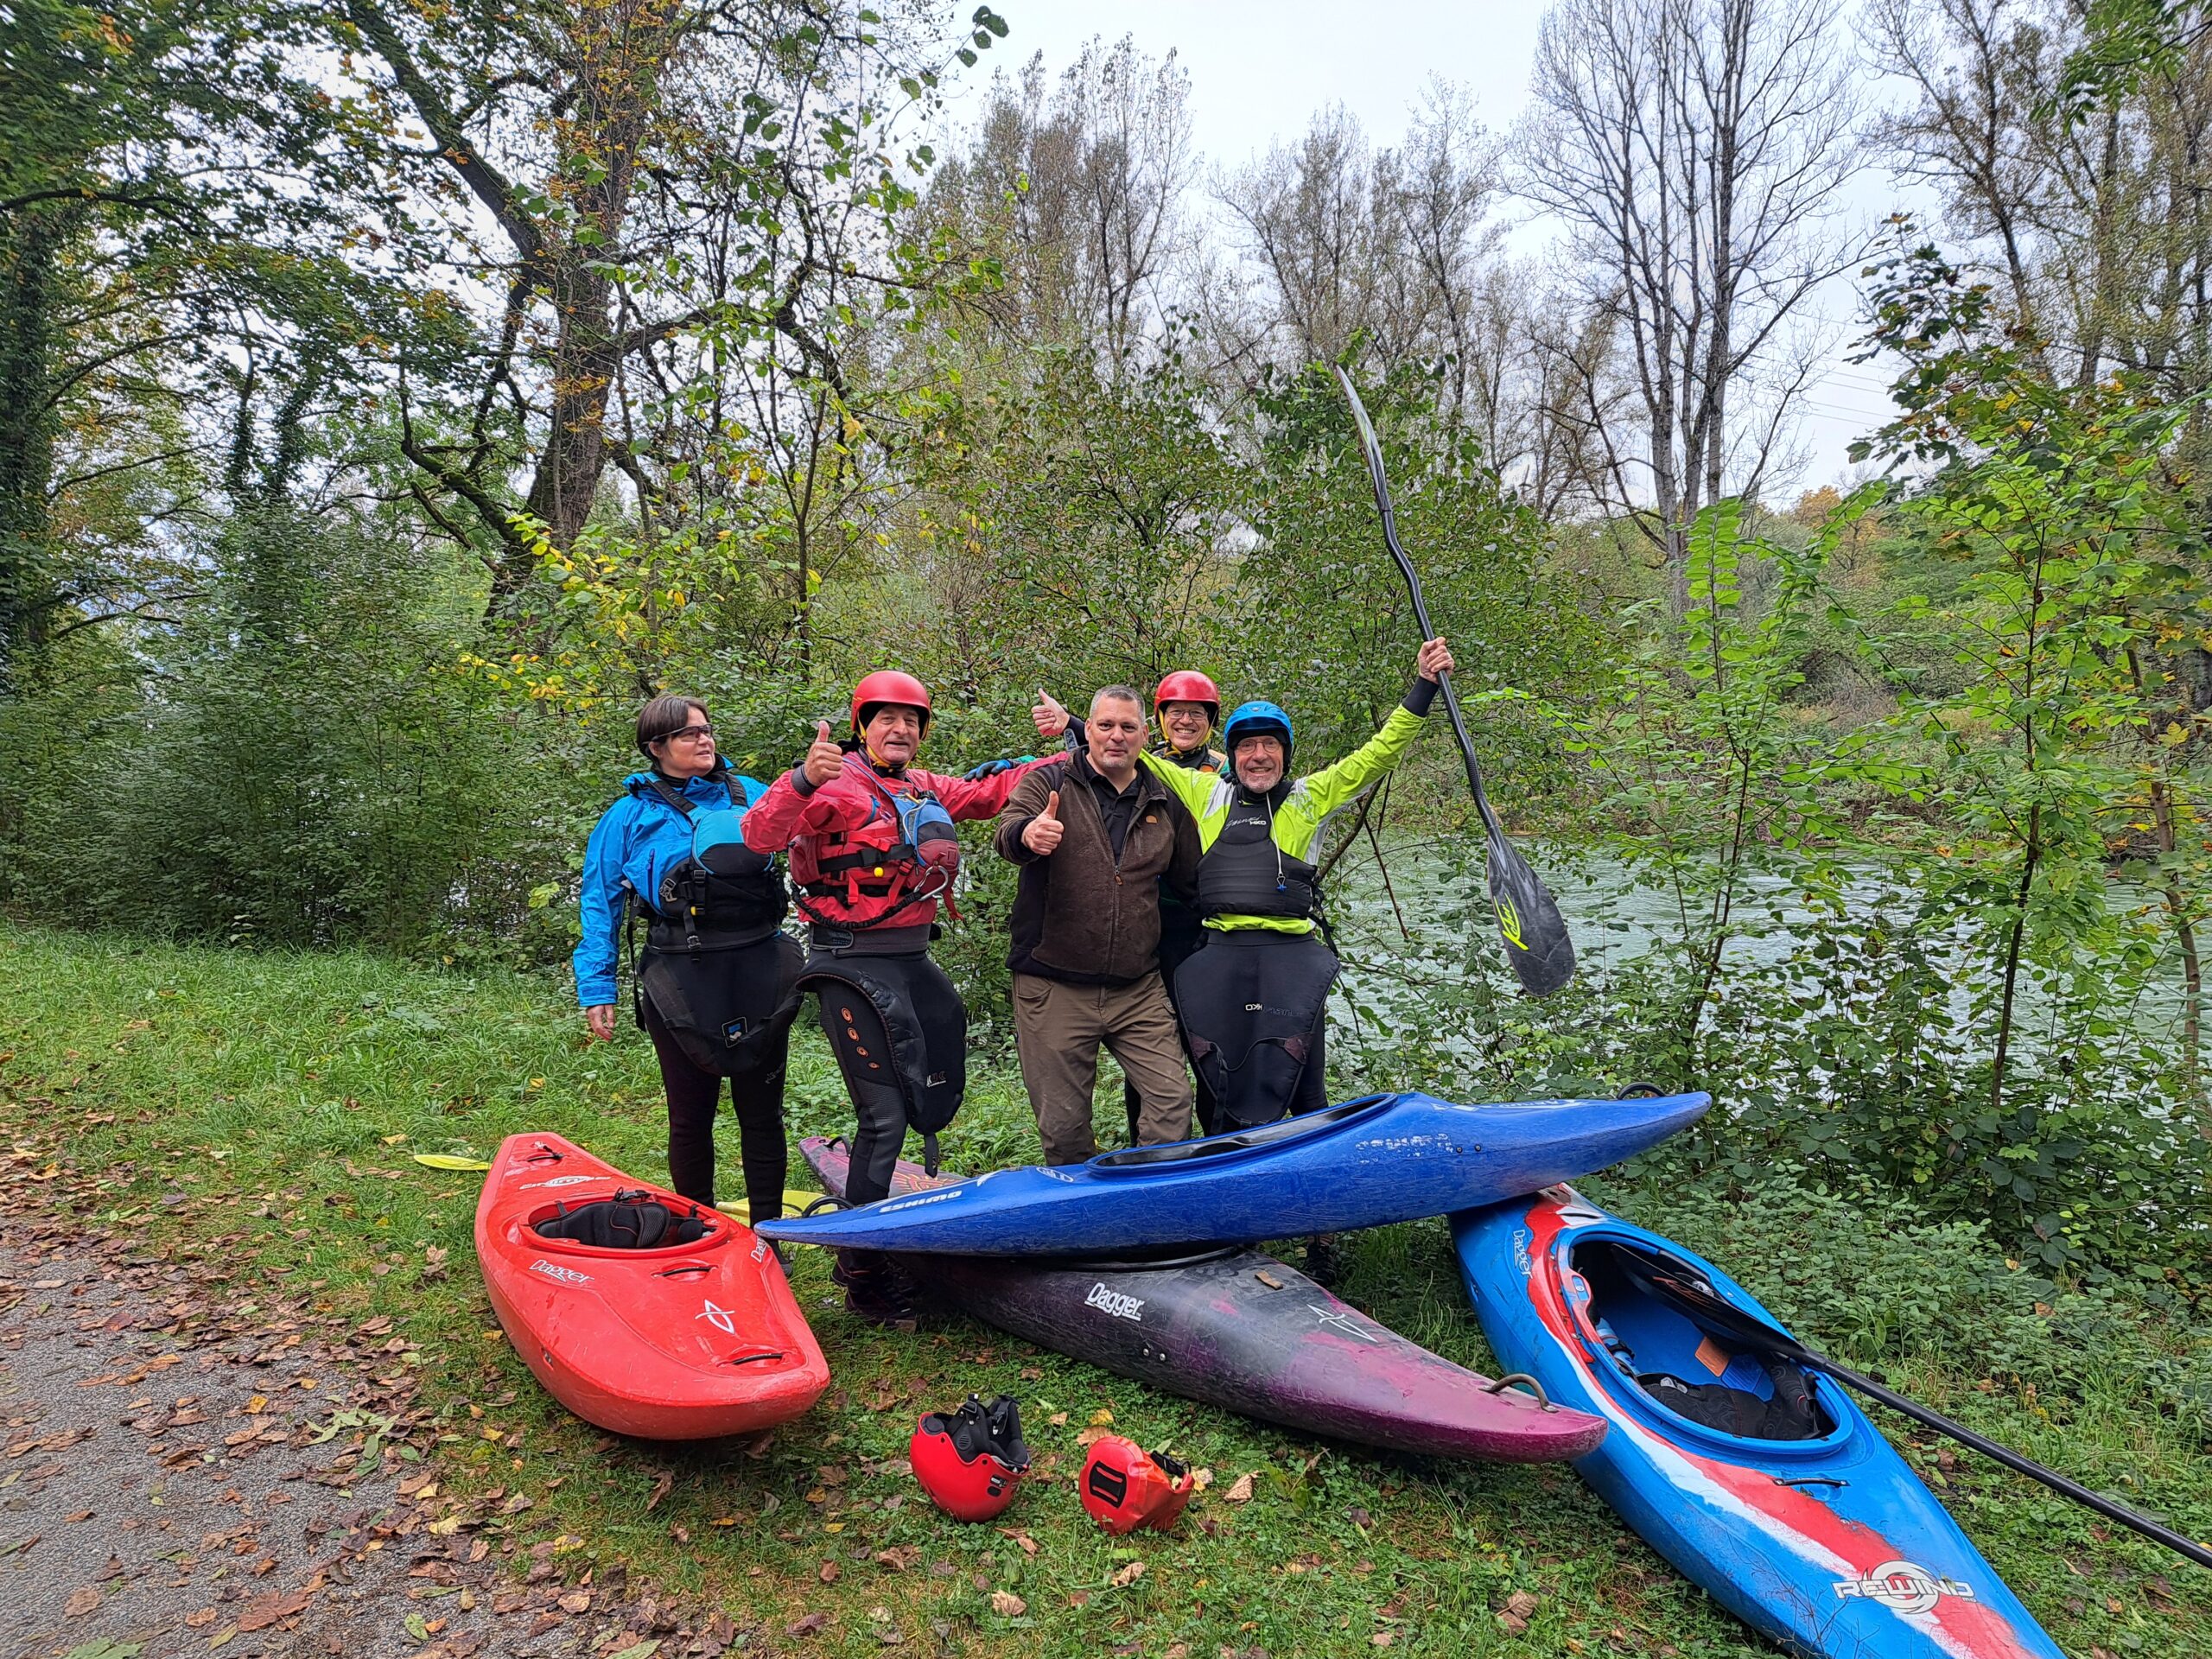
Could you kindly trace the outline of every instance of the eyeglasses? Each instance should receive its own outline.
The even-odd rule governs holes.
[[[668,742],[711,741],[714,735],[712,727],[702,724],[692,724],[665,734],[653,741]]]

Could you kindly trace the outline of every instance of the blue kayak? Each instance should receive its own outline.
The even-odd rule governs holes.
[[[1593,1207],[1568,1187],[1452,1217],[1454,1242],[1478,1314],[1503,1369],[1536,1378],[1554,1403],[1605,1417],[1612,1432],[1574,1467],[1652,1547],[1723,1605],[1791,1654],[1827,1659],[2064,1659],[2056,1645],[1840,1384],[1777,1357],[1733,1349],[1654,1290],[1652,1272],[1698,1282],[1770,1325],[1773,1318],[1740,1287],[1682,1247]]]
[[[1016,1167],[838,1212],[762,1224],[761,1235],[780,1241],[888,1250],[973,1255],[1102,1255],[1180,1243],[1239,1243],[1364,1228],[1443,1214],[1586,1173],[1651,1147],[1702,1116],[1711,1103],[1705,1093],[1654,1099],[1560,1101],[1472,1106],[1409,1092],[1374,1096],[1266,1126],[1168,1145],[1129,1148],[1062,1167]]]

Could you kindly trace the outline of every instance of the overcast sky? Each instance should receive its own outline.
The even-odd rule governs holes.
[[[1524,103],[1541,8],[1524,0],[1406,0],[1364,16],[1332,0],[992,0],[1012,32],[969,78],[962,104],[971,104],[993,70],[1016,71],[1039,51],[1055,75],[1095,36],[1111,42],[1128,34],[1147,55],[1175,51],[1189,75],[1195,138],[1211,162],[1233,168],[1301,134],[1313,111],[1332,101],[1344,104],[1378,144],[1395,143],[1433,76],[1441,76],[1472,93],[1478,116],[1496,130],[1509,128]],[[1885,378],[1871,365],[1850,365],[1840,357],[1812,393],[1802,437],[1811,455],[1800,484],[1832,482],[1847,470],[1846,445],[1886,418]],[[1890,211],[1895,193],[1885,181],[1870,177],[1853,194],[1871,222]],[[1857,315],[1852,286],[1840,282],[1820,296],[1822,315],[1847,326]],[[1541,224],[1530,224],[1516,240],[1535,247],[1546,240]]]

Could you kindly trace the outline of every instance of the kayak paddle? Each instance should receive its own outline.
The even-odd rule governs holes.
[[[1488,888],[1509,961],[1527,992],[1540,998],[1560,989],[1571,979],[1576,960],[1573,943],[1553,895],[1508,837],[1483,788],[1475,753],[1447,673],[1438,677],[1443,698],[1465,761],[1468,780],[1484,828]],[[1349,373],[1339,365],[1334,371],[1351,408],[1374,491],[1386,545],[1409,589],[1415,616],[1424,640],[1436,637],[1427,615],[1417,574],[1398,541],[1380,443]]]
[[[1693,1319],[1704,1321],[1726,1338],[1830,1376],[1907,1417],[1946,1435],[2067,1497],[2177,1552],[2201,1566],[2212,1567],[2212,1550],[2146,1516],[2101,1495],[1809,1349],[1733,1306],[1704,1287],[1689,1282],[1664,1269],[1669,1264],[1656,1262],[1643,1276],[1656,1294]]]

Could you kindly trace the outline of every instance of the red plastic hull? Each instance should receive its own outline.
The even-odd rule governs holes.
[[[496,1154],[478,1204],[474,1242],[490,1299],[507,1336],[546,1389],[580,1418],[614,1433],[654,1440],[696,1440],[761,1430],[803,1414],[828,1386],[828,1365],[768,1246],[741,1224],[710,1211],[712,1230],[699,1243],[648,1250],[606,1249],[537,1235],[534,1223],[628,1188],[688,1212],[689,1201],[632,1179],[556,1135],[511,1136]]]

